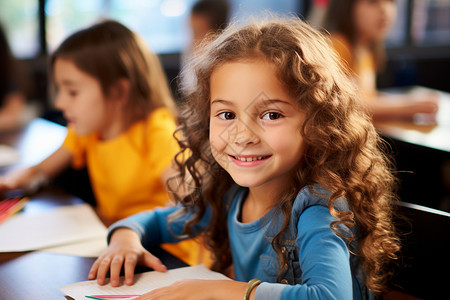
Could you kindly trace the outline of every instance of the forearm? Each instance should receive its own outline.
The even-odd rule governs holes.
[[[168,207],[166,208],[158,208],[151,211],[147,211],[140,213],[134,215],[119,221],[111,225],[108,230],[108,243],[112,235],[118,228],[127,228],[133,230],[139,237],[143,245],[146,247],[156,246],[162,243],[173,242],[180,240],[176,238],[169,229],[167,218],[172,213],[181,208],[179,207]],[[182,232],[175,231],[174,234],[182,234]]]
[[[375,120],[389,118],[411,118],[416,114],[420,113],[429,114],[433,114],[437,112],[438,108],[437,96],[433,93],[423,94],[403,94],[395,95],[379,93],[375,96],[365,101],[369,111]]]
[[[45,175],[46,177],[51,178],[55,177],[65,169],[68,168],[72,159],[72,154],[65,147],[61,146],[61,147],[48,157],[34,167]]]
[[[184,213],[182,205],[160,208],[149,211],[142,212],[119,221],[113,224],[109,227],[108,238],[108,242],[112,233],[118,228],[128,228],[134,230],[139,236],[142,242],[145,247],[157,246],[163,243],[175,243],[188,238],[184,232],[184,227],[187,221],[192,217],[192,213]],[[210,212],[208,209],[201,222],[195,226],[194,231],[198,233],[202,232],[205,226],[209,223]],[[173,218],[173,214],[180,214],[172,220],[169,221],[169,216]]]

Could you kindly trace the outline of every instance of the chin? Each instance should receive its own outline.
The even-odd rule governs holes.
[[[82,128],[77,128],[75,125],[74,128],[75,133],[81,136],[84,136],[90,134],[91,132],[87,130]]]
[[[263,184],[262,183],[254,180],[255,179],[243,178],[238,178],[232,177],[233,181],[240,186],[250,188],[254,188],[259,186]]]

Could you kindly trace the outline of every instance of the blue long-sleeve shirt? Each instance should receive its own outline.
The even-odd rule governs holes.
[[[271,244],[274,236],[279,232],[283,222],[283,214],[274,208],[263,217],[251,223],[243,223],[239,221],[240,210],[248,192],[247,188],[233,187],[224,198],[230,203],[227,217],[231,251],[236,280],[245,281],[257,278],[263,281],[256,289],[255,300],[294,299],[362,299],[357,280],[353,279],[350,264],[350,255],[345,241],[334,233],[330,228],[330,224],[336,220],[328,211],[326,197],[322,197],[317,194],[326,195],[326,191],[318,185],[313,194],[308,188],[303,188],[294,201],[290,225],[281,239],[282,250],[287,262],[281,276],[277,276],[280,269],[280,263],[277,255]],[[140,236],[144,246],[148,247],[162,243],[179,241],[183,226],[189,216],[178,217],[175,221],[168,223],[168,216],[182,207],[170,207],[141,213],[115,223],[110,227],[108,238],[116,228],[125,227],[135,230]],[[210,218],[209,211],[195,229],[199,232],[204,230]],[[341,210],[348,210],[345,200],[339,198],[334,207]]]

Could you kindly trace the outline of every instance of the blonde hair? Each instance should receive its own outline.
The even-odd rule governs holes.
[[[104,94],[108,94],[110,88],[120,79],[127,79],[130,83],[130,95],[127,103],[128,117],[134,121],[143,119],[153,110],[159,107],[167,107],[175,112],[175,105],[165,75],[158,58],[139,36],[117,21],[108,20],[79,31],[67,38],[50,57],[50,69],[52,70],[57,57],[71,60],[81,70],[97,79],[100,83]]]
[[[176,158],[180,171],[180,180],[188,180],[193,187],[188,195],[177,199],[188,208],[195,207],[195,217],[188,222],[185,229],[187,234],[194,235],[193,226],[201,220],[208,206],[212,209],[211,223],[206,234],[207,241],[215,256],[214,270],[223,271],[232,264],[226,225],[226,203],[220,200],[233,183],[231,177],[213,158],[209,142],[210,95],[209,87],[211,74],[218,66],[234,61],[260,59],[275,66],[280,80],[306,113],[306,120],[300,129],[304,139],[305,149],[300,165],[292,177],[288,188],[280,198],[278,207],[286,219],[281,231],[274,239],[273,245],[282,261],[279,239],[289,223],[293,201],[302,187],[320,184],[331,192],[329,203],[330,213],[339,220],[330,226],[337,234],[340,223],[349,227],[356,223],[358,231],[359,250],[358,255],[366,273],[368,287],[375,292],[381,292],[386,284],[388,263],[399,249],[399,242],[392,223],[393,190],[395,179],[392,174],[389,161],[380,149],[380,139],[355,92],[354,87],[343,70],[326,37],[297,18],[286,18],[255,22],[242,27],[231,25],[220,35],[206,43],[192,60],[185,71],[189,76],[196,75],[193,83],[182,87],[186,100],[181,110],[177,137],[182,150]],[[333,202],[340,197],[345,197],[352,211],[340,212],[333,209]]]

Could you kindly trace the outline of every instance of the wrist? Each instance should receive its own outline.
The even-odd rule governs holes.
[[[244,296],[244,300],[247,300],[254,299],[254,295],[256,290],[256,288],[261,282],[261,280],[255,278],[255,279],[250,280],[247,284],[247,285]]]
[[[136,232],[129,228],[123,227],[119,227],[112,232],[109,244],[117,243],[130,245],[135,243],[140,245],[140,238],[138,234]]]
[[[31,166],[33,175],[29,181],[23,188],[26,193],[31,194],[35,193],[38,190],[49,183],[49,179],[48,177],[42,169],[37,165],[37,166],[32,167]]]

